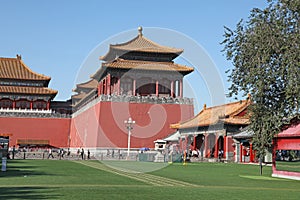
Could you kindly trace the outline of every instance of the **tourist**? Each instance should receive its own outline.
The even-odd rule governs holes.
[[[70,156],[70,149],[68,147],[67,155],[69,159]]]
[[[87,158],[89,161],[90,157],[90,152],[88,148],[88,156]]]
[[[26,159],[26,150],[24,146],[23,151],[24,155],[23,153],[23,159]]]
[[[223,150],[219,149],[218,154],[219,161],[221,161],[222,155],[222,151]]]
[[[59,157],[60,161],[62,157],[63,159],[64,154],[64,150],[63,149],[59,149]]]
[[[53,153],[52,148],[49,148],[48,154],[49,152],[48,157],[49,160],[50,156],[53,158],[54,158],[53,154],[52,151]]]
[[[12,151],[12,159],[14,159],[15,153],[15,146],[14,144]]]
[[[198,157],[198,152],[195,148],[192,152],[192,157]]]
[[[84,149],[82,148],[81,153],[81,157],[83,161],[84,159]]]
[[[77,157],[79,160],[80,154],[80,149],[78,149],[77,152]]]

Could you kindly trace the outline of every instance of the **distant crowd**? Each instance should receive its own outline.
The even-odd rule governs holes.
[[[10,159],[80,159],[84,160],[87,159],[91,159],[91,155],[90,150],[86,150],[88,151],[86,153],[83,148],[77,150],[77,154],[71,153],[70,149],[46,147],[21,147],[17,148],[14,146],[9,148],[7,158]]]

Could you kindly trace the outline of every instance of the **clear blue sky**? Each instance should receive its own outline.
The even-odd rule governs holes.
[[[221,51],[222,47],[219,43],[223,40],[224,25],[234,29],[239,19],[247,19],[253,7],[263,8],[267,6],[266,0],[225,0],[217,0],[203,1],[199,0],[185,1],[166,0],[136,1],[103,1],[95,0],[83,1],[60,0],[46,1],[30,0],[22,1],[12,0],[6,1],[0,0],[1,5],[0,20],[1,27],[0,36],[0,57],[13,57],[17,54],[21,54],[24,61],[32,70],[52,77],[49,87],[59,91],[56,100],[65,100],[69,98],[76,83],[76,77],[81,65],[92,50],[98,45],[112,36],[122,32],[135,29],[139,26],[148,27],[156,27],[170,29],[182,33],[191,38],[201,46],[214,62],[221,74],[225,87],[228,87],[227,79],[224,71],[232,67]],[[209,105],[215,104],[209,100],[209,91],[201,90],[201,86],[193,86],[198,88],[196,97],[198,105],[205,103]],[[194,79],[187,77],[189,84],[193,85]],[[144,32],[147,38],[147,27]],[[174,44],[177,48],[182,47]],[[119,43],[125,41],[114,41]]]

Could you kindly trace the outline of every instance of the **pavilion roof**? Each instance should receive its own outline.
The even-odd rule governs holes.
[[[130,69],[149,70],[168,71],[176,71],[180,72],[189,73],[193,71],[194,70],[192,67],[188,67],[183,65],[177,64],[173,62],[155,62],[149,61],[131,60],[117,59],[111,62],[107,62],[102,64],[103,67],[111,68],[126,69]]]
[[[254,134],[254,132],[250,129],[248,128],[250,127],[247,127],[243,129],[238,133],[234,135],[233,134],[233,138],[239,139],[243,139],[252,138]]]
[[[112,45],[110,45],[108,53],[105,55],[100,57],[101,60],[109,61],[110,60],[115,59],[118,55],[133,51],[138,52],[159,53],[164,53],[180,55],[183,51],[183,49],[181,49],[170,47],[160,45],[145,37],[142,33],[142,29],[143,28],[139,27],[139,33],[136,37],[129,41],[124,43]]]
[[[10,79],[29,80],[43,80],[50,81],[51,78],[47,76],[33,72],[21,59],[21,58],[22,57],[17,55],[17,58],[0,58],[0,79]]]
[[[82,88],[93,88],[93,89],[97,87],[98,83],[98,81],[94,79],[91,79],[87,81],[82,83],[77,84],[78,89],[79,87]]]
[[[199,112],[196,116],[191,119],[184,122],[180,122],[176,124],[171,124],[171,128],[177,129],[181,129],[199,127],[203,127],[213,125],[219,123],[238,125],[248,125],[249,123],[249,115],[245,114],[246,115],[239,116],[239,114],[246,110],[249,105],[250,105],[251,101],[249,100],[241,100],[243,101],[239,101],[222,105],[206,108],[206,106],[204,106],[203,110]]]
[[[290,125],[290,127],[284,130],[277,135],[277,137],[281,138],[282,137],[300,137],[300,123],[296,124]]]
[[[97,88],[98,82],[96,79],[91,79],[87,81],[82,83],[77,84],[75,89],[72,90],[75,92],[79,92],[83,89],[92,89]]]
[[[87,94],[82,92],[82,93],[72,95],[72,99],[81,99],[87,95]]]
[[[34,94],[45,95],[56,95],[58,91],[50,89],[51,88],[43,87],[38,87],[20,86],[0,86],[0,93],[17,94],[29,94],[36,95]]]

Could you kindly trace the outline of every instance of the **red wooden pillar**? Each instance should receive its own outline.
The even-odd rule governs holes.
[[[278,150],[277,139],[275,136],[272,142],[273,143],[272,154],[272,168],[273,174],[276,170],[276,151]]]
[[[105,94],[105,80],[102,80],[101,83],[101,94]]]
[[[219,147],[218,134],[216,134],[215,141],[216,139],[215,143],[215,147],[214,156],[216,158],[218,158]]]
[[[249,149],[250,153],[250,162],[254,162],[253,151],[253,145],[251,141],[250,146],[250,151]]]
[[[193,150],[197,149],[196,148],[196,144],[197,142],[196,137],[198,137],[194,135],[193,142]]]
[[[240,156],[239,154],[240,158],[240,162],[243,162],[242,157],[243,159],[243,146],[241,142],[240,144]]]
[[[174,97],[174,81],[171,81],[171,92],[170,96],[173,97]]]
[[[50,108],[50,100],[48,100],[47,103],[46,109],[49,110]]]
[[[107,76],[107,94],[110,95],[111,95],[111,76],[109,73]]]
[[[30,104],[30,108],[32,111],[33,105],[33,101],[31,99]]]
[[[180,94],[179,95],[181,99],[183,96],[183,83],[181,78],[180,80],[180,92],[179,90]]]
[[[13,109],[17,108],[16,107],[16,100],[13,100]]]
[[[205,152],[204,157],[206,157],[206,158],[210,157],[210,151],[208,147],[208,142],[209,144],[208,139],[209,139],[208,134],[205,134]]]
[[[120,95],[120,79],[122,78],[118,77],[117,84],[117,95]]]
[[[99,82],[98,85],[98,96],[102,95],[101,94],[101,82]]]
[[[134,79],[133,82],[132,95],[135,96],[136,94],[136,79]]]
[[[226,154],[227,150],[228,146],[227,148],[228,142],[226,134],[225,136],[224,134],[223,148],[224,146],[223,151],[223,158],[226,158],[227,160]]]
[[[158,96],[158,92],[160,91],[158,91],[159,87],[158,88],[159,84],[158,79],[156,82],[156,96]]]
[[[106,96],[107,92],[107,82],[105,77],[103,80],[103,94],[105,94]]]

